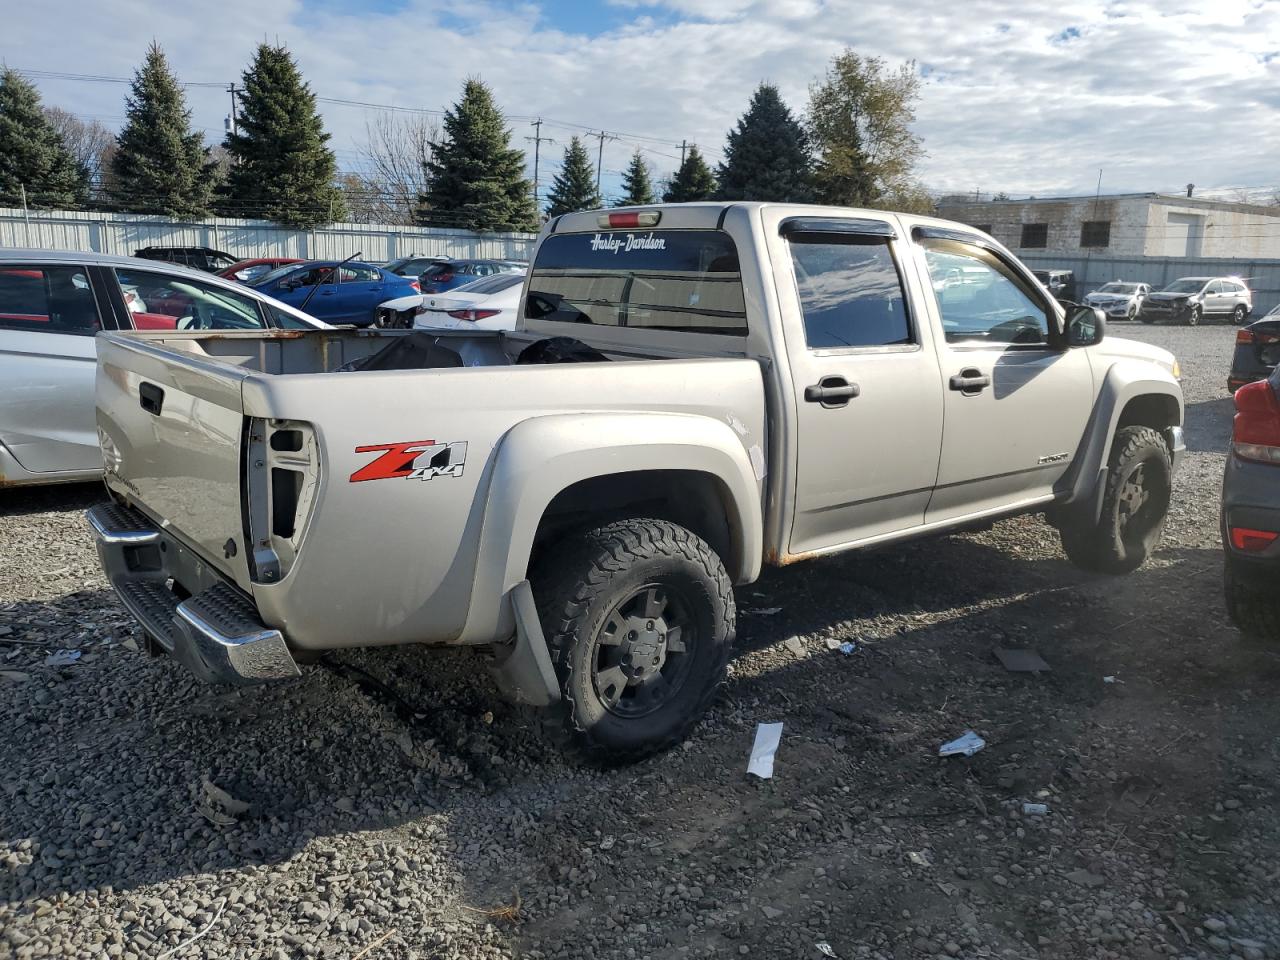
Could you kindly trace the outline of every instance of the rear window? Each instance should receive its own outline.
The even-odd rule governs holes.
[[[0,328],[64,334],[94,335],[100,327],[96,302],[84,267],[50,266],[0,265]]]
[[[551,236],[540,247],[531,274],[524,315],[531,320],[743,337],[748,333],[738,252],[731,238],[723,231],[702,231],[652,231],[645,233],[608,232]]]
[[[520,285],[524,279],[523,274],[507,273],[480,279],[456,288],[455,292],[462,293],[490,295]]]

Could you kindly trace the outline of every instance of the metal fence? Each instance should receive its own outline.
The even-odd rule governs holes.
[[[310,259],[339,259],[359,253],[363,260],[377,262],[412,255],[472,258],[528,259],[536,235],[521,233],[480,233],[456,229],[339,223],[305,230],[295,230],[266,221],[219,218],[197,221],[181,221],[159,216],[131,214],[0,208],[0,248],[24,247],[51,250],[71,250],[126,255],[146,246],[198,246],[215,248],[242,258],[277,256]]]
[[[1258,318],[1280,302],[1280,259],[1235,260],[1220,258],[1124,257],[1091,256],[1071,257],[1037,254],[1018,254],[1032,269],[1065,269],[1074,271],[1077,287],[1077,297],[1081,297],[1116,279],[1152,284],[1153,289],[1160,289],[1179,277],[1200,276],[1237,276],[1245,279],[1253,294],[1253,317]]]

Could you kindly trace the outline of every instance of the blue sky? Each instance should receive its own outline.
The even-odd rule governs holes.
[[[802,111],[809,85],[846,45],[893,63],[916,60],[924,82],[915,127],[927,151],[918,174],[931,190],[1045,195],[1093,192],[1101,168],[1104,191],[1179,190],[1190,181],[1206,189],[1252,188],[1258,196],[1278,183],[1274,158],[1280,151],[1280,2],[1221,0],[1213,5],[1163,0],[1062,0],[1051,5],[1014,0],[917,0],[912,5],[878,0],[558,0],[551,2],[492,0],[222,0],[214,14],[194,16],[185,4],[122,0],[108,4],[50,0],[7,10],[0,59],[17,68],[127,78],[154,36],[184,81],[215,85],[187,89],[194,120],[210,140],[220,139],[229,96],[216,86],[238,78],[257,42],[278,39],[290,46],[317,96],[439,111],[454,101],[465,77],[479,75],[492,86],[522,147],[531,116],[544,116],[544,183],[578,124],[626,136],[605,144],[604,192],[613,192],[632,151],[639,147],[659,178],[674,169],[681,139],[697,143],[713,161],[759,80],[775,82],[794,109]],[[47,102],[118,128],[125,90],[119,84],[36,77]],[[359,168],[366,124],[378,110],[322,102],[327,129],[342,166]]]

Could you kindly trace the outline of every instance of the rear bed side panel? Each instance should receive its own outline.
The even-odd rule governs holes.
[[[502,555],[498,580],[487,579],[474,591],[477,552],[490,499],[504,495],[492,488],[496,454],[515,425],[547,415],[636,414],[638,421],[658,410],[717,420],[739,446],[741,462],[764,461],[749,448],[764,442],[763,391],[759,365],[751,361],[722,359],[625,362],[428,371],[386,371],[249,378],[244,390],[246,416],[309,421],[315,426],[322,466],[312,514],[291,569],[278,584],[253,584],[253,595],[265,622],[283,630],[295,646],[314,649],[457,640],[471,611],[476,621],[508,626],[502,615],[507,557]],[[606,473],[611,432],[588,432]],[[468,631],[468,640],[481,643],[501,637]],[[755,510],[759,511],[760,481],[755,479]]]
[[[249,587],[240,495],[242,411],[240,386],[247,372],[228,365],[208,362],[192,355],[177,357],[174,353],[117,334],[98,337],[97,418],[106,464],[107,486],[196,549],[201,556],[244,589]]]

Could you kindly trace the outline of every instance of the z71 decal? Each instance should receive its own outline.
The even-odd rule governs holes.
[[[463,474],[467,448],[467,441],[443,443],[432,440],[421,440],[395,443],[359,446],[355,448],[355,453],[380,453],[378,457],[351,475],[350,482],[390,479],[430,480],[440,476],[459,477]]]

